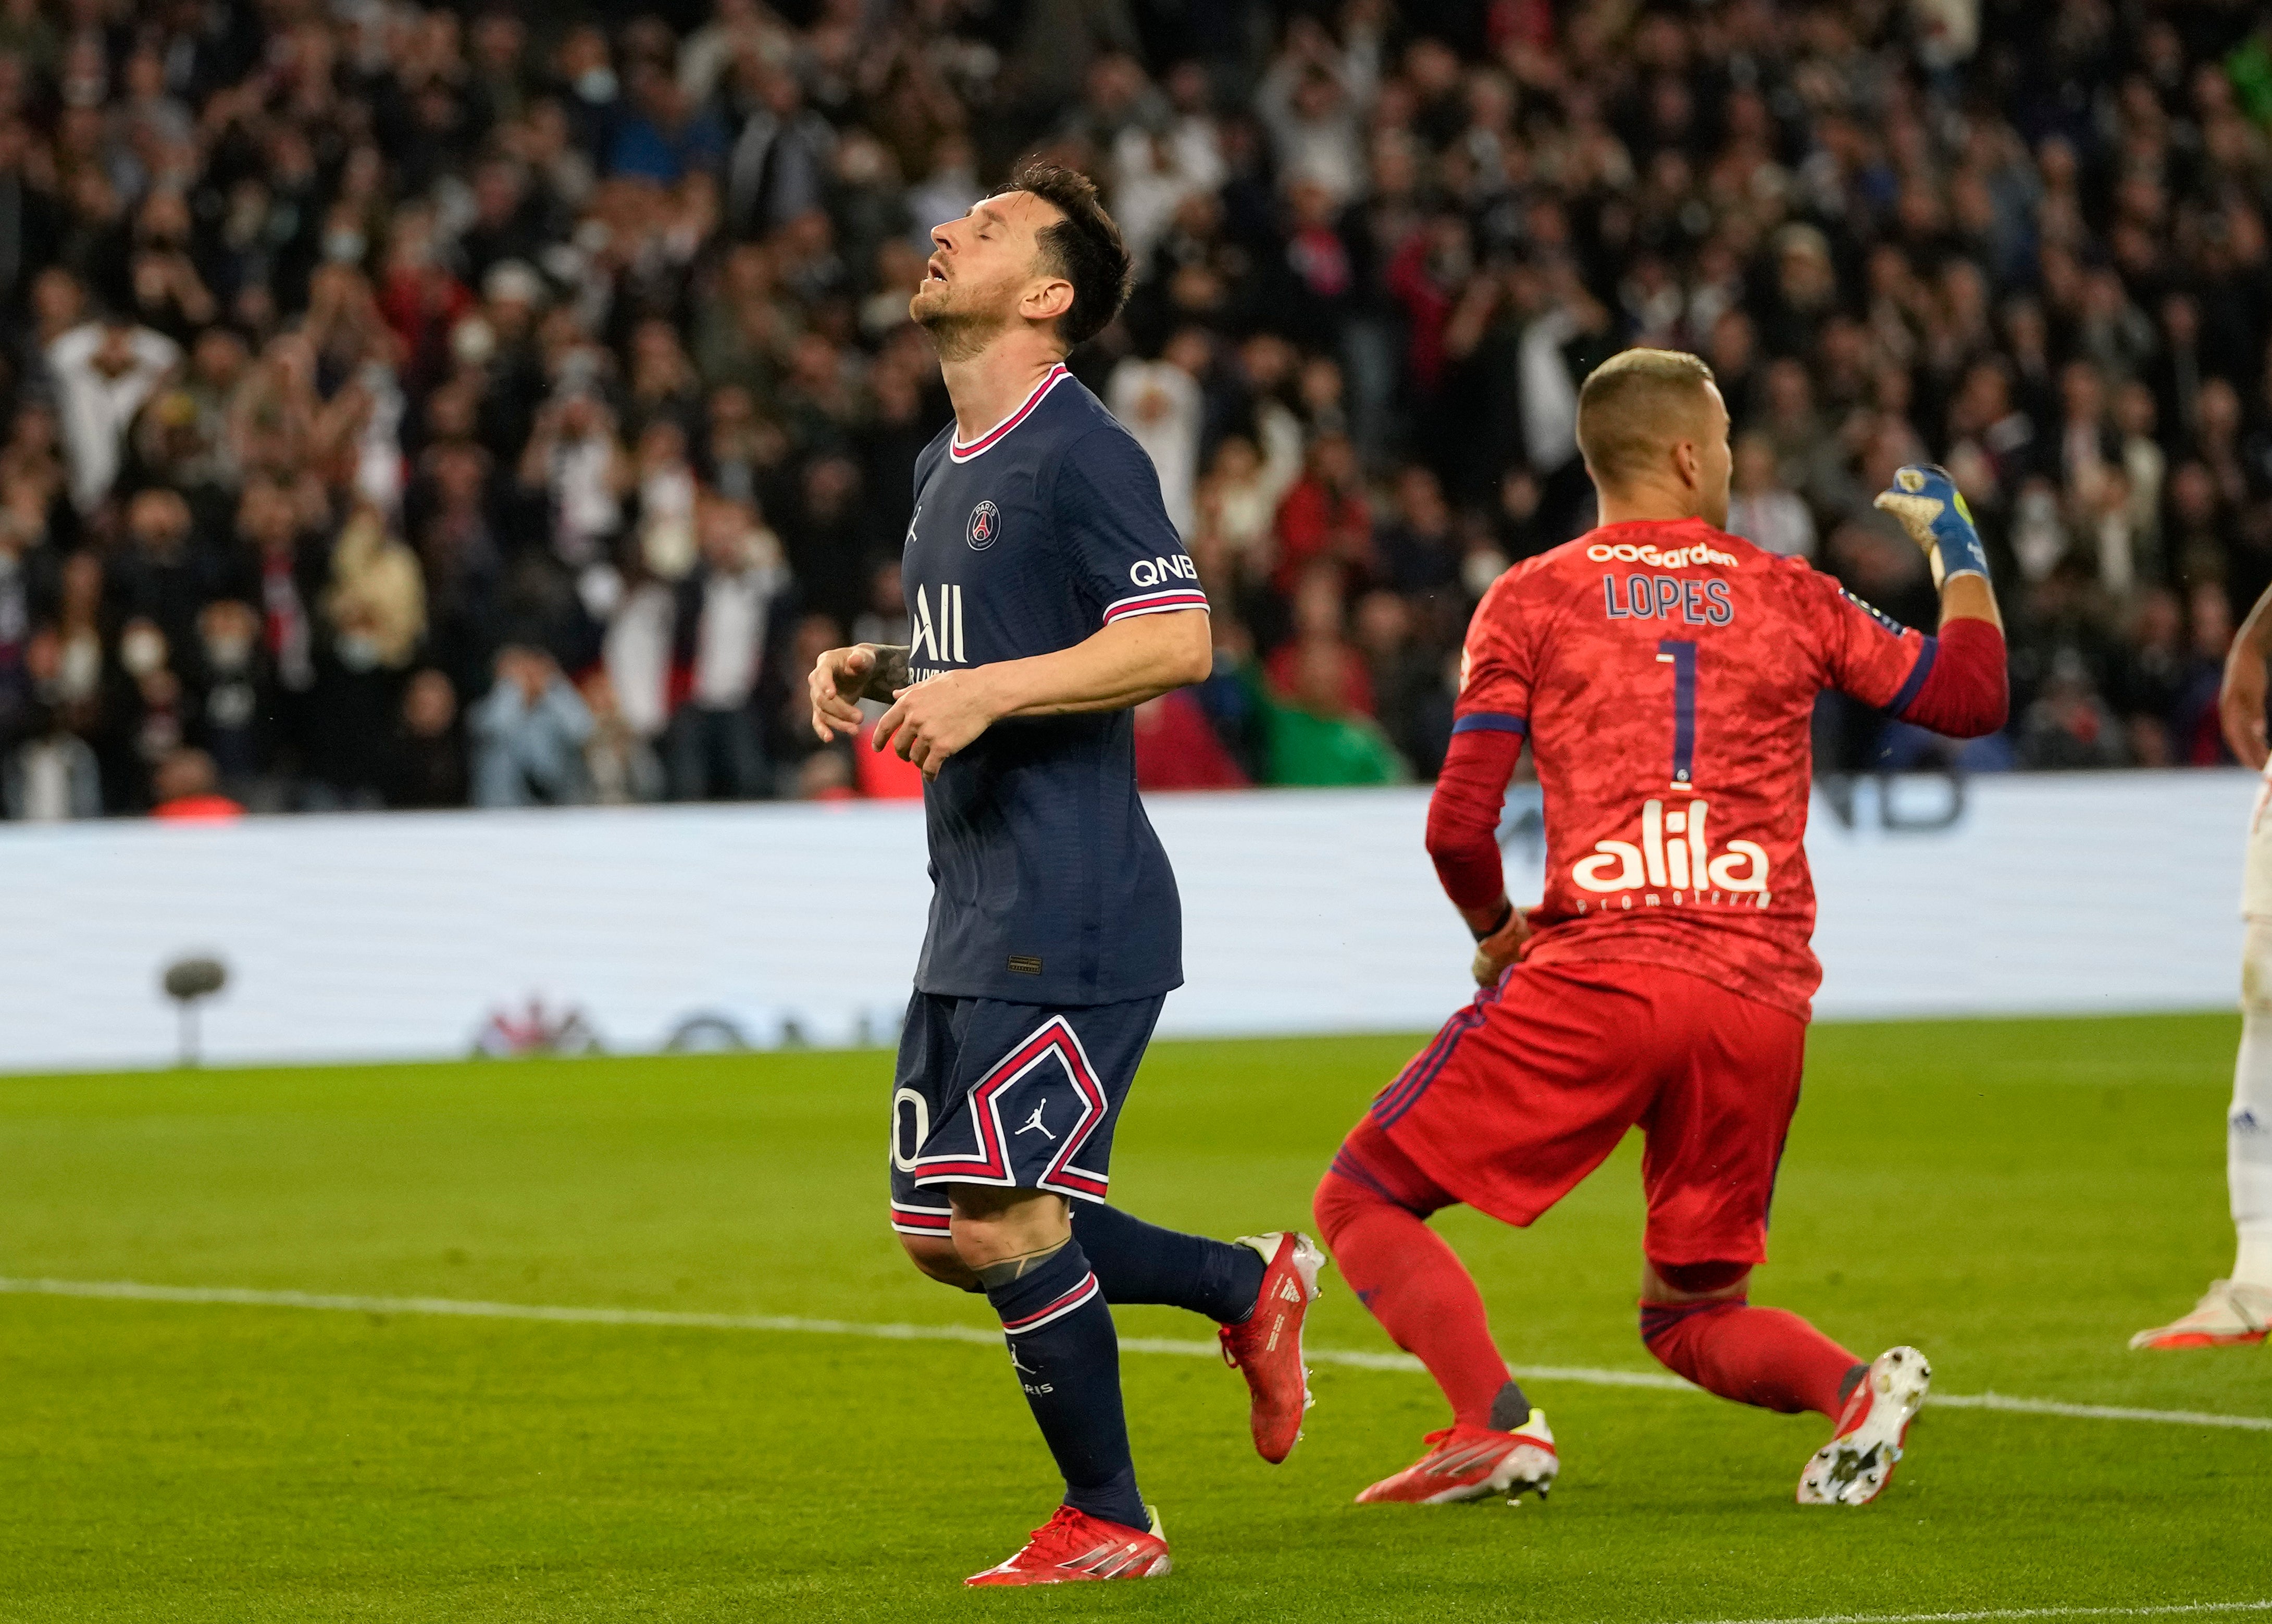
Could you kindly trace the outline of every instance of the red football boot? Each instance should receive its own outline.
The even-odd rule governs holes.
[[[1318,1276],[1327,1260],[1309,1237],[1295,1232],[1274,1232],[1238,1240],[1264,1257],[1267,1266],[1252,1314],[1244,1323],[1221,1326],[1219,1335],[1226,1363],[1244,1373],[1251,1393],[1251,1431],[1257,1452],[1273,1465],[1283,1461],[1297,1442],[1305,1410],[1315,1401],[1308,1388],[1301,1336],[1309,1304],[1319,1295]]]
[[[1365,1489],[1356,1498],[1358,1503],[1446,1504],[1504,1493],[1515,1504],[1528,1489],[1544,1500],[1558,1471],[1558,1454],[1543,1411],[1534,1408],[1528,1418],[1512,1433],[1461,1424],[1425,1435],[1430,1449],[1416,1464]]]
[[[1909,1426],[1925,1399],[1932,1378],[1929,1364],[1917,1349],[1902,1345],[1880,1355],[1849,1398],[1831,1441],[1814,1453],[1803,1471],[1796,1497],[1798,1504],[1863,1505],[1874,1499],[1890,1481],[1895,1463],[1902,1458]]]
[[[1027,1545],[1002,1563],[966,1579],[968,1586],[1026,1585],[1163,1576],[1171,1570],[1171,1560],[1156,1508],[1147,1507],[1150,1525],[1147,1532],[1098,1518],[1062,1504],[1046,1524],[1033,1531]]]

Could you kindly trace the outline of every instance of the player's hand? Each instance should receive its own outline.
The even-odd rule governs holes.
[[[2246,635],[2234,641],[2225,665],[2219,696],[2220,720],[2225,739],[2242,765],[2261,771],[2268,758],[2267,720],[2267,667],[2265,659]]]
[[[879,752],[886,748],[921,768],[926,779],[936,779],[944,762],[975,740],[1003,714],[983,668],[948,671],[898,692],[891,707],[877,722],[871,744]]]
[[[1988,569],[1984,549],[1969,508],[1948,471],[1936,465],[1908,465],[1896,469],[1891,488],[1875,497],[1873,505],[1896,520],[1926,555],[1937,590],[1949,575],[1972,573],[1987,578]]]
[[[1529,935],[1526,911],[1519,907],[1512,909],[1506,922],[1477,943],[1471,969],[1474,978],[1480,988],[1494,986],[1507,967],[1518,960]]]
[[[863,720],[858,703],[876,667],[876,654],[864,645],[827,650],[818,657],[808,678],[812,728],[823,742],[833,742],[840,731],[848,737],[856,734]]]

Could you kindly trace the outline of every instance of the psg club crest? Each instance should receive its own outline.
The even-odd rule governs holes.
[[[991,501],[982,500],[972,510],[968,521],[966,535],[968,544],[974,550],[984,550],[992,546],[998,537],[1002,521],[998,508]]]

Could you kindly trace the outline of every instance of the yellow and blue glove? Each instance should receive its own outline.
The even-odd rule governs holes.
[[[1950,576],[1969,573],[1988,579],[1989,572],[1984,550],[1969,510],[1947,470],[1936,465],[1906,465],[1896,470],[1892,487],[1876,497],[1874,505],[1897,520],[1927,556],[1936,589]]]

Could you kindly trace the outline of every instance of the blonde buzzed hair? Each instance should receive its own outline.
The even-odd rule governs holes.
[[[1585,464],[1598,483],[1618,490],[1658,466],[1672,441],[1701,430],[1706,405],[1704,387],[1716,380],[1710,366],[1700,357],[1685,352],[1637,348],[1623,351],[1600,364],[1587,378],[1579,393],[1575,433]]]

